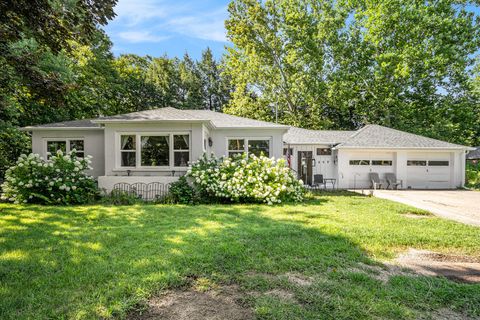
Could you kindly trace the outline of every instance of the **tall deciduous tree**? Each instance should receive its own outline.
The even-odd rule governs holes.
[[[478,105],[478,96],[473,95],[472,76],[473,55],[480,49],[480,21],[466,6],[476,2],[444,0],[432,2],[409,0],[368,1],[360,0],[266,0],[237,0],[230,3],[229,10],[230,16],[226,23],[229,39],[234,43],[227,53],[227,71],[231,77],[236,90],[226,112],[272,119],[277,109],[281,122],[311,128],[357,128],[366,123],[373,122],[456,142],[471,143],[480,140],[480,132],[474,126]]]

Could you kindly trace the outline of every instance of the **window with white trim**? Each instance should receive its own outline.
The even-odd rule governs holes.
[[[257,156],[263,155],[269,158],[270,154],[270,138],[229,138],[227,142],[227,146],[228,156],[231,157],[244,153],[253,154]]]
[[[136,165],[136,136],[134,135],[121,135],[120,138],[120,165],[123,167],[135,167]]]
[[[187,167],[190,160],[190,135],[187,133],[176,134],[166,133],[153,133],[151,134],[144,133],[140,134],[120,134],[120,156],[119,165],[123,168],[160,168]]]
[[[245,143],[245,139],[229,139],[228,142],[228,155],[229,157],[233,157],[235,156],[243,153],[246,152]]]
[[[170,135],[154,135],[150,136],[142,135],[140,139],[141,139],[141,148],[140,159],[142,167],[161,167],[163,166],[168,167],[170,163]]]
[[[248,140],[248,152],[249,154],[253,154],[258,157],[259,156],[263,155],[264,156],[269,157],[270,144],[270,140],[268,139],[251,139],[253,140]]]
[[[64,139],[46,139],[46,149],[47,159],[56,154],[60,149],[63,153],[67,153],[75,150],[78,158],[84,158],[85,154],[84,145],[84,139],[74,138],[68,138]]]
[[[184,134],[180,135],[173,135],[173,150],[174,166],[177,167],[184,167],[188,166],[189,158],[189,135],[187,134]]]

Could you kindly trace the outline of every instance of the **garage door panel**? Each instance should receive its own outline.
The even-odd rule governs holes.
[[[394,172],[394,157],[392,152],[375,152],[373,153],[358,152],[354,153],[351,153],[349,157],[349,188],[370,188],[371,184],[369,173],[374,172],[379,173],[380,179],[384,180],[384,174],[387,173]],[[357,162],[361,160],[363,165],[361,165]],[[364,164],[364,161],[368,161],[368,164]],[[351,164],[355,162],[355,165]]]
[[[450,153],[411,153],[407,155],[407,187],[423,189],[443,189],[451,187],[451,172]]]

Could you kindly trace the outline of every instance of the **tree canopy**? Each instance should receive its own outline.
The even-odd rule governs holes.
[[[477,1],[459,1],[445,0],[430,2],[411,0],[381,0],[377,1],[347,0],[235,0],[229,4],[229,17],[226,23],[229,38],[233,44],[226,56],[227,70],[235,90],[226,112],[269,120],[274,119],[276,110],[282,123],[313,129],[355,129],[367,123],[375,123],[454,142],[469,144],[480,142],[479,109],[478,77],[475,79],[473,68],[480,46],[480,18],[468,9],[468,5],[478,5]]]

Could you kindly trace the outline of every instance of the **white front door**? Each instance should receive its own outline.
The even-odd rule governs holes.
[[[407,156],[407,182],[406,184],[407,188],[418,189],[444,189],[451,188],[451,165],[450,153],[409,153]]]

